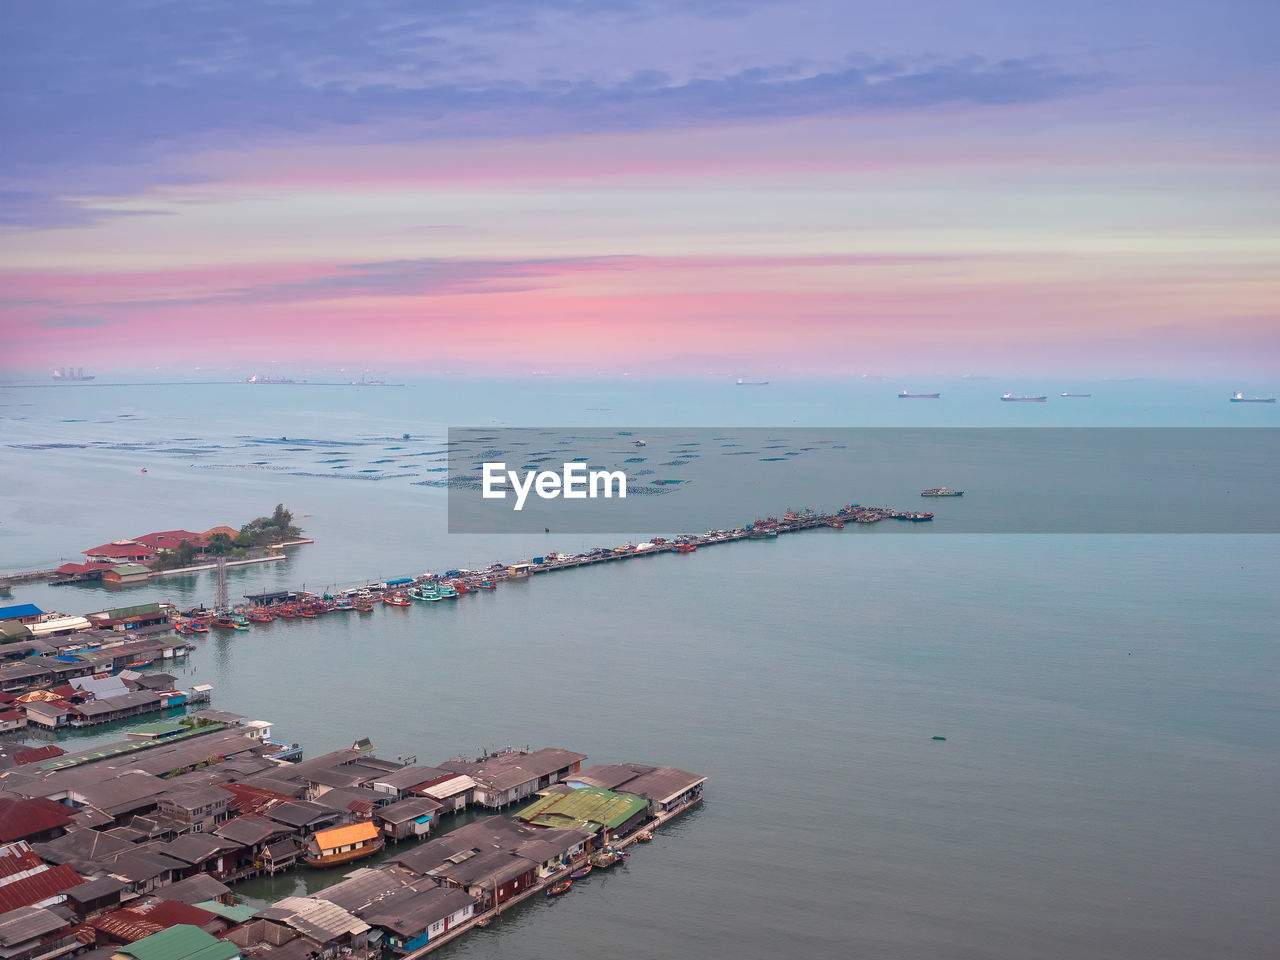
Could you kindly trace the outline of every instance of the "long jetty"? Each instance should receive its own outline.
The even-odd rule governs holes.
[[[550,552],[543,556],[510,563],[495,563],[481,570],[450,569],[441,574],[381,581],[373,581],[334,592],[348,596],[363,593],[377,593],[431,583],[450,583],[460,592],[491,588],[504,581],[517,580],[548,573],[669,553],[689,553],[700,548],[745,540],[772,539],[780,535],[822,528],[842,528],[848,523],[871,524],[887,520],[925,522],[933,520],[933,514],[851,504],[829,513],[818,513],[811,510],[789,511],[780,518],[768,517],[743,526],[725,530],[713,530],[701,535],[684,534],[672,538],[654,537],[638,545],[629,543],[615,548],[598,547],[584,553],[566,554]],[[290,600],[316,596],[302,591],[253,595],[245,598],[255,605],[269,608]],[[313,612],[328,612],[323,606]]]

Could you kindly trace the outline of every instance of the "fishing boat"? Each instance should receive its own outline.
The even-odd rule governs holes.
[[[592,870],[592,865],[589,863],[570,873],[570,879],[575,880],[579,880],[584,878],[589,875]]]
[[[651,842],[654,837],[653,832],[645,830],[637,833],[635,836],[636,842],[646,843]]]
[[[548,897],[561,895],[569,891],[572,886],[573,881],[569,878],[556,883],[546,891]]]
[[[491,590],[495,590],[497,584],[491,580],[486,579],[478,582],[473,585],[473,589]]]
[[[963,496],[964,491],[951,490],[943,485],[942,487],[926,489],[921,494],[922,497],[956,497]]]
[[[387,604],[404,607],[405,606],[410,606],[412,602],[405,594],[398,591],[393,591],[382,596],[382,601]]]
[[[690,553],[696,551],[698,545],[694,543],[679,543],[674,548],[674,552],[681,553]]]
[[[444,600],[457,599],[459,595],[458,590],[453,585],[446,583],[438,585],[439,594],[439,598]]]
[[[1017,396],[1007,393],[1000,398],[1003,402],[1047,402],[1047,396]]]
[[[151,666],[154,662],[154,659],[146,659],[128,663],[126,666],[131,669],[137,669]]]
[[[433,583],[428,583],[418,586],[410,587],[407,592],[410,599],[422,602],[436,602],[441,600],[442,596],[439,587]]]
[[[253,623],[268,623],[276,620],[276,614],[266,607],[260,607],[253,608],[248,615],[248,619]]]
[[[385,841],[378,827],[371,822],[366,821],[319,831],[309,841],[303,856],[303,862],[308,866],[318,868],[329,867],[348,863],[371,855],[382,849]]]
[[[224,613],[216,616],[211,624],[216,627],[227,628],[242,631],[246,631],[250,629],[248,620],[244,614],[234,613]]]
[[[593,855],[590,859],[590,864],[593,868],[600,869],[607,869],[613,866],[621,860],[614,851],[605,851]]]

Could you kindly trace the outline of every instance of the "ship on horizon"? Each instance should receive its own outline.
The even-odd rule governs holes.
[[[1063,392],[1059,395],[1064,398],[1092,398],[1092,393],[1077,393]]]
[[[924,394],[914,394],[908,393],[904,388],[898,395],[898,399],[940,399],[940,393]]]
[[[91,375],[85,375],[83,367],[70,367],[55,369],[52,374],[52,380],[59,382],[86,382],[95,380],[95,376]]]
[[[765,380],[759,381],[747,381],[742,378],[738,378],[735,385],[744,386],[764,386],[769,384],[769,381]]]
[[[1047,396],[1015,396],[1009,393],[1005,393],[1000,399],[1005,402],[1047,402]]]
[[[1241,392],[1237,392],[1233,396],[1229,398],[1229,402],[1236,403],[1275,403],[1277,398],[1245,397]]]

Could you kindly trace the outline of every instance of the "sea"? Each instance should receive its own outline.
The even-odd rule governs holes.
[[[938,529],[851,525],[533,577],[451,602],[257,626],[248,633],[208,635],[178,672],[180,683],[212,683],[214,707],[272,721],[275,735],[316,755],[369,737],[379,757],[431,764],[492,749],[557,746],[588,754],[589,762],[670,765],[707,776],[706,799],[614,870],[578,883],[569,896],[526,903],[439,951],[440,958],[548,956],[620,960],[680,957],[996,958],[1273,957],[1280,941],[1277,806],[1280,783],[1280,552],[1275,534],[1017,533],[938,535]],[[446,490],[431,484],[449,428],[544,428],[1133,427],[1280,427],[1277,406],[1227,404],[1236,384],[1137,380],[1022,384],[972,379],[920,382],[779,380],[750,388],[725,380],[452,379],[387,384],[103,383],[0,387],[0,572],[54,567],[94,545],[158,530],[237,526],[284,503],[314,543],[290,549],[287,561],[230,568],[231,597],[280,588],[316,590],[614,544],[662,532],[450,534]],[[1,600],[74,614],[163,599],[185,607],[214,600],[214,575],[200,572],[129,586],[18,584]],[[282,875],[239,888],[253,903],[322,889],[341,873]],[[750,522],[757,506],[746,486],[724,490],[724,512]],[[1251,479],[1280,487],[1280,450],[1271,448]],[[904,501],[887,505],[920,510],[919,488],[950,483],[944,462]],[[123,736],[103,728],[63,743],[74,750]],[[1001,404],[1006,391],[1050,393],[1047,404]],[[1148,490],[1098,510],[1142,510]],[[1211,497],[1239,465],[1214,463]],[[901,387],[943,394],[938,401],[896,399]],[[969,472],[966,500],[981,493],[983,474]]]

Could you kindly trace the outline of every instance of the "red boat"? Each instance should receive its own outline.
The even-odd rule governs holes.
[[[386,604],[398,606],[410,606],[412,602],[405,594],[398,592],[394,592],[383,595],[382,600]]]
[[[276,614],[270,610],[263,607],[255,607],[248,615],[249,621],[257,623],[268,623],[276,619]]]
[[[681,543],[674,548],[675,552],[682,553],[688,553],[693,552],[697,549],[697,545],[692,543]]]
[[[574,881],[567,879],[556,883],[546,891],[548,897],[561,895],[569,891]]]

